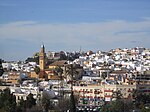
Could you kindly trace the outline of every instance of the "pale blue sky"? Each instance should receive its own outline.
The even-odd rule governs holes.
[[[81,45],[84,51],[91,50],[97,51],[98,50],[107,50],[120,47],[121,48],[127,47],[128,48],[132,47],[141,46],[149,48],[150,46],[149,41],[150,43],[150,0],[0,0],[0,58],[7,60],[25,60],[28,56],[32,56],[34,52],[38,52],[42,43],[44,43],[46,47],[46,51],[62,51],[60,50],[69,51],[78,51]]]

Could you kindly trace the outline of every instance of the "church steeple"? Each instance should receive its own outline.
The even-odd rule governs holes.
[[[45,69],[45,58],[46,54],[45,53],[45,49],[44,45],[41,45],[41,49],[39,55],[39,61],[40,69],[43,70]]]
[[[45,46],[43,45],[41,45],[41,49],[40,53],[45,53]]]

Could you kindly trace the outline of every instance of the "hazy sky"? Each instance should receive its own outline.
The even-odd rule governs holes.
[[[106,51],[110,49],[117,48],[127,48],[139,46],[150,48],[150,0],[0,0],[0,58],[7,60],[24,60],[28,57],[39,51],[41,44],[44,43],[47,51],[62,51],[60,50],[69,51],[78,51],[81,46],[84,51],[91,50],[95,51],[100,50]]]

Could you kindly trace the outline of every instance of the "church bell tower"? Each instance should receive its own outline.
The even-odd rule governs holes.
[[[39,61],[40,69],[42,72],[45,68],[45,58],[46,54],[45,53],[45,48],[43,44],[41,47],[41,49],[39,55]]]

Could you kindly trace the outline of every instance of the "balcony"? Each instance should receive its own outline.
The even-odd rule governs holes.
[[[104,92],[113,92],[113,90],[104,90]]]
[[[132,92],[133,91],[129,89],[128,92]]]

